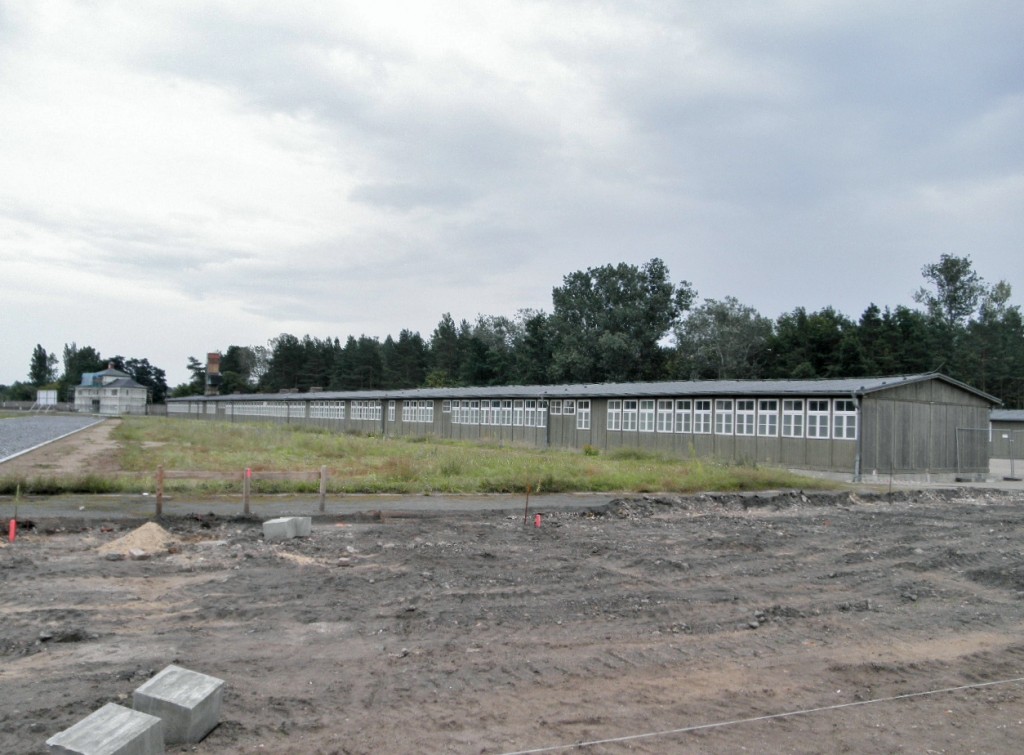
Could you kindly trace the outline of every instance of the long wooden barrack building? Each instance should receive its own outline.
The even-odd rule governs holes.
[[[168,416],[233,422],[252,421],[304,424],[389,437],[429,437],[572,449],[591,447],[604,451],[626,447],[733,462],[766,464],[813,471],[847,474],[858,480],[865,475],[985,475],[989,467],[988,413],[1000,400],[940,373],[889,377],[809,380],[703,381],[449,388],[197,396],[168,400]]]

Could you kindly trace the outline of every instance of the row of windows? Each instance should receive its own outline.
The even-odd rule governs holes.
[[[443,400],[441,412],[450,414],[452,424],[467,425],[547,427],[548,404],[547,400]]]
[[[699,399],[627,399],[609,400],[606,427],[610,431],[680,433],[777,437],[780,433],[784,437],[829,438],[831,429],[832,437],[839,439],[856,439],[856,404],[853,400],[803,399]]]
[[[379,421],[382,417],[382,406],[380,400],[352,400],[351,405],[350,420],[364,420]]]
[[[345,401],[312,401],[310,404],[310,418],[319,419],[345,419]]]
[[[856,403],[849,399],[614,399],[607,401],[607,431],[707,434],[774,437],[855,439],[857,432]],[[471,425],[546,427],[548,412],[553,416],[575,416],[576,430],[591,430],[591,400],[585,400],[484,400],[443,400],[441,412],[450,414],[452,424]],[[306,402],[242,402],[226,402],[225,410],[228,415],[294,418],[305,418]],[[406,400],[402,406],[402,422],[434,423],[434,402],[430,400]],[[309,405],[309,418],[346,419],[346,401],[311,401]],[[349,419],[380,421],[382,416],[381,400],[352,400]],[[175,413],[217,413],[217,404],[170,404],[167,411]],[[395,400],[388,401],[388,422],[395,422]]]
[[[408,400],[403,402],[402,411],[402,422],[408,422],[434,423],[434,402],[430,400]],[[394,421],[394,401],[389,401],[389,421]]]

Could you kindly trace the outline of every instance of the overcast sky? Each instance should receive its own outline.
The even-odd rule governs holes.
[[[1008,280],[1016,304],[1024,302],[1024,9],[1021,0],[843,0],[472,2],[260,2],[0,0],[0,384],[26,379],[36,343],[60,357],[64,343],[93,346],[104,356],[144,357],[165,370],[171,387],[187,380],[186,358],[237,345],[263,345],[277,334],[386,337],[408,327],[428,337],[445,311],[458,320],[551,308],[551,290],[570,272],[611,263],[664,259],[674,281],[690,280],[701,299],[733,296],[771,318],[800,306],[813,311],[829,305],[856,319],[868,304],[910,305],[924,266],[944,254],[969,255],[986,281]]]

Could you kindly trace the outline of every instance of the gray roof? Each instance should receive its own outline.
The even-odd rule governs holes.
[[[750,380],[680,381],[551,385],[422,388],[397,390],[345,391],[327,391],[312,393],[237,394],[209,397],[193,396],[169,401],[192,400],[263,400],[267,401],[308,400],[386,400],[502,398],[532,398],[536,399],[695,396],[778,396],[789,395],[843,397],[863,395],[915,383],[936,380],[955,386],[995,404],[1001,403],[999,399],[939,373],[884,377],[798,380]]]
[[[134,388],[145,389],[146,387],[138,383],[129,377],[124,377],[109,381],[105,383],[100,383],[84,384],[76,386],[76,389],[86,389],[93,388],[97,389],[114,388]]]
[[[1024,423],[1024,410],[1015,410],[993,409],[990,414],[990,419],[993,421],[1020,422]]]

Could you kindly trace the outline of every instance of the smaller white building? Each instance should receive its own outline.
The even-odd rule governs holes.
[[[126,373],[111,367],[99,372],[83,374],[81,383],[75,388],[75,410],[79,412],[114,416],[128,414],[145,414],[148,400],[148,389],[136,382]]]

